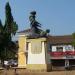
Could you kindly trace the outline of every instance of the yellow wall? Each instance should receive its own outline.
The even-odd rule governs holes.
[[[46,64],[26,64],[26,54],[25,54],[26,47],[25,46],[26,46],[26,42],[34,42],[35,45],[35,41],[37,43],[37,40],[38,42],[41,42],[41,41],[48,41],[46,38],[37,38],[37,39],[27,39],[27,37],[24,36],[19,36],[19,39],[18,42],[19,42],[19,50],[18,50],[18,66],[19,68],[26,68],[31,70],[45,70],[46,71],[49,68],[50,69],[51,67],[49,67],[49,65],[51,66],[50,64],[48,65],[46,61]],[[45,52],[46,52],[46,59],[45,60],[47,61],[46,59],[47,59],[47,48],[45,48],[46,51]],[[40,46],[38,47],[39,50]],[[32,52],[33,50],[31,51]],[[48,47],[46,46],[46,47]],[[40,44],[39,44],[40,45]],[[36,52],[35,53],[36,53]]]
[[[26,67],[26,58],[25,51],[26,47],[25,49],[26,41],[26,37],[24,36],[19,36],[19,40],[17,41],[19,41],[19,45],[18,56],[18,67]]]
[[[37,71],[41,70],[42,72],[42,70],[46,71],[47,69],[47,65],[45,64],[27,64],[27,69],[30,70],[39,70]]]
[[[27,64],[27,69],[31,71],[51,71],[52,69],[52,68],[51,64]]]

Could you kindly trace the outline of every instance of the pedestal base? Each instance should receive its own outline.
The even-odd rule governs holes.
[[[43,72],[46,71],[44,72],[51,71],[51,64],[27,64],[27,69],[31,71],[38,71]]]

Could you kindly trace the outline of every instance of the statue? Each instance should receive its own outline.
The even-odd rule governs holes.
[[[35,19],[36,12],[34,11],[29,14],[31,14],[29,18],[31,27],[33,27],[35,22],[36,22]]]
[[[47,36],[50,31],[48,28],[46,31],[42,31],[44,30],[40,29],[41,25],[35,18],[36,18],[36,11],[31,11],[33,12],[30,12],[29,20],[30,20],[31,31],[31,35],[34,37],[43,37]]]
[[[38,28],[42,26],[41,25],[39,22],[37,22],[35,18],[36,18],[36,11],[32,11],[31,13],[30,11],[30,17],[29,17],[31,29],[33,34],[36,34],[34,33],[39,34],[40,34],[40,29]]]

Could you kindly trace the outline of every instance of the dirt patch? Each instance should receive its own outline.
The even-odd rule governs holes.
[[[16,71],[15,73],[15,69],[10,69],[8,70],[0,70],[0,75],[75,75],[75,70],[67,71],[57,71],[45,72],[32,72],[34,71],[30,72],[24,69],[20,69],[16,70]]]

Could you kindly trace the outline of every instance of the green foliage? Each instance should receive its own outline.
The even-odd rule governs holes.
[[[5,26],[2,25],[1,20],[0,21],[0,59],[4,60],[10,58],[14,58],[15,56],[16,51],[13,50],[17,50],[17,47],[15,43],[11,40],[9,40],[9,34],[5,32],[4,28],[5,30]]]
[[[7,2],[5,8],[5,17],[6,15],[5,24],[5,30],[9,35],[10,40],[11,38],[11,36],[15,35],[17,30],[18,30],[18,26],[14,20],[11,12],[11,8],[9,4],[9,2]]]
[[[0,21],[0,44],[1,44],[3,36],[3,26],[1,20]]]
[[[7,2],[5,8],[5,14],[6,18],[5,22],[6,28],[7,33],[11,34],[11,28],[13,20],[13,17],[11,13],[11,9],[9,3],[10,2]]]
[[[75,31],[72,35],[73,38],[72,45],[75,46]]]
[[[75,31],[72,35],[75,40]]]
[[[15,23],[17,22],[13,22],[12,29],[11,31],[12,35],[15,35],[17,30],[18,30],[18,24]]]
[[[3,26],[1,20],[0,21],[0,34],[4,33],[3,32]]]
[[[3,47],[3,28],[1,20],[0,21],[0,56],[1,58],[1,54]]]
[[[2,25],[1,19],[0,22],[0,58],[2,59],[6,59],[14,56],[15,55],[15,51],[13,50],[17,50],[17,46],[16,45],[12,40],[13,35],[15,35],[18,29],[18,26],[14,20],[11,12],[11,8],[9,4],[9,2],[7,2],[5,8],[5,25]]]

